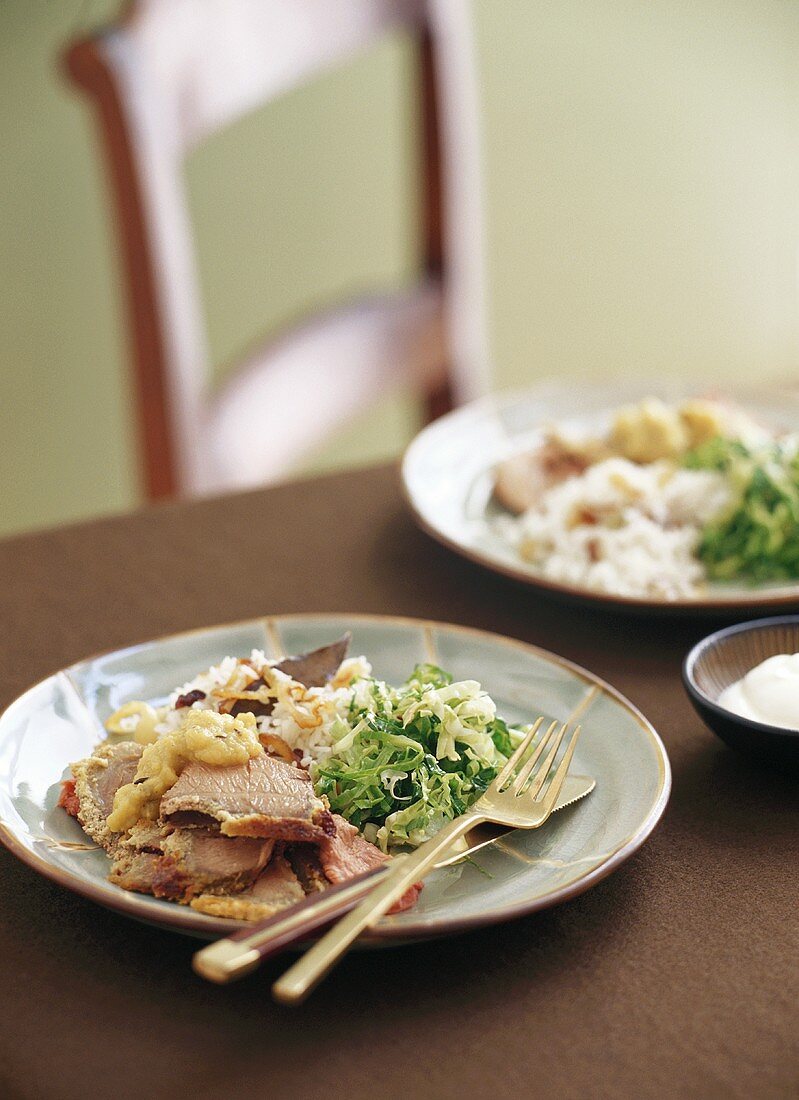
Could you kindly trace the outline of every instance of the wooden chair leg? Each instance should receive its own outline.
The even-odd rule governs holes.
[[[453,409],[453,398],[451,386],[447,378],[443,378],[427,389],[424,395],[424,407],[425,423],[430,423]]]

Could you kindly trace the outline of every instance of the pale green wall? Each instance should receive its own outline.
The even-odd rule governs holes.
[[[55,52],[74,27],[80,3],[13,0],[0,5],[0,311],[0,526],[5,532],[129,505],[134,500],[128,432],[122,407],[126,398],[122,339],[103,182],[93,156],[87,117],[64,91],[55,72]],[[107,13],[116,6],[109,2],[102,5]]]
[[[485,115],[492,345],[500,379],[522,379],[526,373],[609,371],[744,377],[783,373],[797,369],[797,225],[799,221],[799,4],[774,0],[483,0],[477,6]]]
[[[740,377],[790,373],[797,361],[797,213],[799,209],[799,4],[767,0],[474,0],[484,136],[489,329],[497,384],[508,385],[553,373],[664,372]],[[107,196],[88,112],[56,73],[55,57],[62,42],[115,12],[117,0],[5,0],[0,6],[0,473],[0,533],[130,506],[137,501],[129,432],[124,327]],[[404,169],[413,151],[413,105],[407,93],[414,57],[404,42],[392,41],[346,68],[244,120],[194,155],[187,170],[214,356],[217,364],[303,308],[373,284],[392,285],[409,277],[415,265],[414,196]],[[393,453],[413,430],[416,415],[402,399],[363,419],[308,464],[311,469]]]

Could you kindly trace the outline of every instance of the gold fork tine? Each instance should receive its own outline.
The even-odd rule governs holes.
[[[565,722],[558,731],[551,748],[544,762],[537,771],[529,788],[527,794],[533,799],[537,798],[554,763],[562,741],[568,727]]]
[[[557,722],[553,721],[546,732],[541,738],[533,753],[520,770],[510,788],[514,794],[520,793],[544,750],[553,732],[557,726]]]
[[[560,792],[570,767],[577,741],[582,727],[577,725],[565,751],[562,759],[551,781],[547,786],[544,798],[544,811],[550,814]]]
[[[527,734],[494,780],[489,789],[499,790],[504,782],[510,777],[514,769],[528,748],[544,720],[543,716],[540,716],[530,728]]]

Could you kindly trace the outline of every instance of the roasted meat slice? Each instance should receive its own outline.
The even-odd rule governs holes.
[[[318,841],[335,831],[330,813],[316,796],[308,772],[265,754],[249,760],[246,764],[224,767],[193,763],[186,767],[176,783],[164,796],[161,803],[161,816],[167,821],[177,825],[218,823],[221,832],[227,836],[271,837],[291,841]]]
[[[133,780],[142,750],[141,746],[134,742],[127,741],[115,744],[105,743],[95,749],[93,755],[72,765],[74,787],[70,798],[66,784],[60,802],[69,813],[75,808],[78,820],[89,836],[112,854],[119,839],[119,834],[107,829],[107,819],[113,808],[114,795],[119,788]]]
[[[302,900],[305,896],[303,888],[285,857],[278,853],[272,860],[257,880],[245,890],[233,896],[222,896],[211,894],[203,894],[190,900],[192,907],[209,915],[244,920],[261,920]]]
[[[163,846],[164,865],[162,871],[169,875],[171,868],[188,883],[183,895],[193,895],[201,890],[209,891],[217,890],[226,892],[246,888],[267,865],[276,843],[271,839],[243,837],[227,838],[214,831],[199,829],[176,829],[168,835]]]
[[[348,632],[335,642],[302,655],[285,658],[273,666],[307,688],[322,687],[334,677],[347,654],[352,635]],[[265,716],[271,714],[274,707],[274,701],[240,700],[231,707],[230,712],[235,716],[242,713],[249,712],[259,716]],[[264,679],[260,677],[247,684],[247,691],[256,691],[265,685]]]
[[[334,813],[335,834],[324,839],[319,845],[319,859],[326,877],[333,884],[339,883],[372,869],[384,863],[389,858],[382,851],[363,837],[356,827],[347,822],[342,816]]]
[[[62,781],[61,790],[57,804],[60,807],[66,810],[69,815],[77,818],[80,803],[75,790],[75,781],[72,777]]]
[[[157,822],[141,821],[119,839],[109,877],[111,882],[125,889],[137,892],[154,894],[154,883],[160,862],[163,857],[163,847],[167,831]]]
[[[294,872],[299,880],[306,895],[323,891],[330,885],[319,858],[318,845],[307,844],[293,844],[286,847],[285,854],[291,865]]]
[[[126,889],[186,903],[199,894],[218,892],[234,892],[246,889],[261,872],[272,854],[274,840],[244,837],[230,838],[221,836],[217,831],[203,828],[176,829],[142,821],[120,842],[109,880]]]
[[[319,844],[319,859],[325,875],[329,882],[335,884],[364,873],[384,863],[389,857],[378,848],[365,839],[356,828],[336,813],[333,817],[336,832],[334,836],[326,836]],[[389,912],[396,912],[412,907],[417,900],[422,888],[421,882],[410,887],[394,905]]]

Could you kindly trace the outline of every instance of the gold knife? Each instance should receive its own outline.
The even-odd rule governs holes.
[[[476,852],[489,846],[504,837],[518,831],[500,826],[486,824],[476,826],[451,846],[450,853],[435,864],[435,869],[446,867],[472,857]],[[596,780],[588,776],[567,776],[553,809],[553,813],[578,801],[590,793],[596,785]]]
[[[355,906],[372,889],[389,868],[387,864],[357,878],[329,888],[266,920],[208,945],[194,955],[192,966],[199,975],[218,983],[225,983],[240,977],[256,968],[262,961],[329,922]],[[462,840],[458,848],[436,864],[436,869],[456,864],[517,830],[486,825],[474,828]],[[583,798],[595,788],[596,780],[586,776],[567,776],[552,812],[559,810]]]

